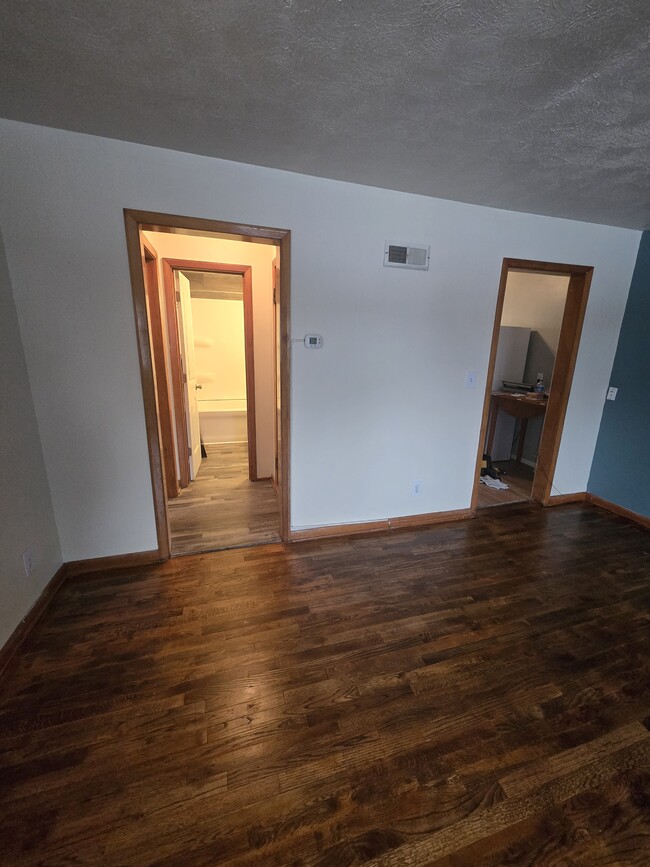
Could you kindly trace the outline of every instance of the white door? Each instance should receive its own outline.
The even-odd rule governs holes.
[[[183,354],[182,358],[185,383],[186,412],[188,417],[189,459],[190,479],[194,481],[202,460],[200,434],[194,342],[194,337],[189,280],[181,272],[176,272],[178,290],[180,298],[179,309],[179,321],[183,337],[182,344]]]

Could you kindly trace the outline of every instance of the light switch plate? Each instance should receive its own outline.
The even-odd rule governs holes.
[[[474,389],[476,385],[476,371],[468,371],[466,377],[465,384],[465,388]]]

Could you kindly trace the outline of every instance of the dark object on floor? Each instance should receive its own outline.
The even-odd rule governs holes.
[[[488,476],[494,479],[498,479],[501,472],[497,467],[493,466],[491,458],[488,454],[484,454],[481,469],[480,476]]]
[[[206,459],[208,456],[202,438],[201,440],[201,455],[202,459]]]

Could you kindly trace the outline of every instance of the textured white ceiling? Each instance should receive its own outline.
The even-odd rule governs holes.
[[[650,228],[650,78],[649,61],[650,3],[646,0],[275,0],[1,0],[0,116],[327,177],[486,205],[637,228]]]

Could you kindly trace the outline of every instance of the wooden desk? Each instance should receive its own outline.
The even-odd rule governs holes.
[[[520,464],[522,457],[528,421],[531,418],[545,414],[547,402],[546,398],[541,399],[536,396],[520,395],[504,392],[495,392],[491,394],[490,413],[490,418],[486,449],[487,454],[490,455],[499,411],[502,410],[508,414],[521,420],[521,426],[518,443],[516,460]]]

